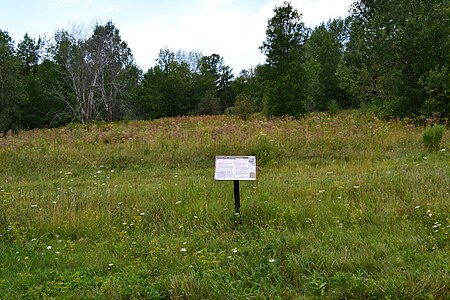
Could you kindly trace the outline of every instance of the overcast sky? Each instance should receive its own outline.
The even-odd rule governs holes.
[[[274,7],[281,5],[284,1],[252,0],[0,0],[0,29],[8,32],[17,44],[27,32],[32,38],[45,37],[50,40],[58,29],[70,30],[74,25],[82,25],[88,28],[97,22],[102,24],[111,20],[119,30],[122,38],[130,47],[137,63],[144,71],[153,66],[159,50],[167,46],[174,51],[181,49],[188,51],[197,51],[205,55],[216,53],[222,56],[226,64],[232,67],[235,73],[255,66],[265,60],[259,49],[264,40],[268,19],[272,17]],[[291,0],[292,5],[303,15],[303,22],[310,28],[330,19],[347,16],[352,0]]]

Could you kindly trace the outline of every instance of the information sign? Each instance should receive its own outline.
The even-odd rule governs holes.
[[[216,156],[215,173],[215,180],[256,180],[256,156]]]

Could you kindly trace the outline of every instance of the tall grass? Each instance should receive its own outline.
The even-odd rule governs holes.
[[[449,277],[450,175],[448,168],[450,157],[447,151],[421,153],[421,129],[394,122],[385,122],[357,112],[343,112],[335,115],[316,114],[303,119],[258,119],[247,121],[225,116],[172,118],[152,121],[112,124],[74,125],[59,129],[28,131],[0,140],[0,299],[62,298],[73,299],[156,299],[175,298],[198,299],[251,298],[269,299],[326,298],[425,298],[446,299],[450,297]],[[241,214],[234,216],[232,183],[213,181],[215,155],[256,155],[259,168],[256,182],[241,182]]]

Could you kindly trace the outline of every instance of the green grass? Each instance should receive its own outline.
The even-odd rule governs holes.
[[[422,146],[422,129],[395,122],[385,122],[358,112],[343,112],[333,116],[315,114],[300,120],[282,119],[244,121],[231,117],[187,117],[115,124],[76,125],[55,129],[30,131],[0,139],[0,299],[348,299],[450,299],[450,151],[427,152]],[[241,214],[234,217],[233,186],[231,182],[213,181],[215,155],[257,155],[258,177],[256,182],[241,182]],[[450,145],[447,133],[442,145]]]

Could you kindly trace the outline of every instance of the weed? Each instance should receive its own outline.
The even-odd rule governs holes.
[[[440,146],[445,130],[445,126],[443,125],[435,125],[431,126],[427,126],[423,133],[423,142],[425,146],[428,151],[435,151],[439,150]]]

